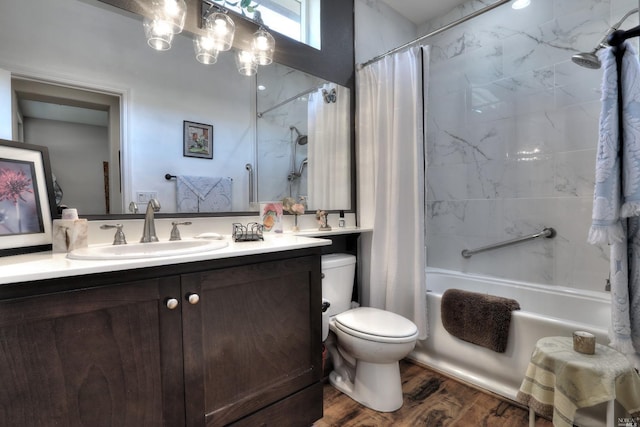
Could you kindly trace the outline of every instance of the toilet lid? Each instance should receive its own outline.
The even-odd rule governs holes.
[[[388,338],[392,339],[397,338],[412,338],[416,336],[418,331],[416,325],[409,320],[397,314],[387,311],[369,307],[359,307],[339,314],[335,316],[336,326],[349,334],[349,330],[358,333],[355,335],[367,335],[373,338],[378,337],[381,339]]]

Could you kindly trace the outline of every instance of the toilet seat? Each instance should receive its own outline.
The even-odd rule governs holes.
[[[350,335],[367,340],[383,343],[405,343],[415,341],[418,333],[416,325],[409,320],[397,314],[387,311],[370,307],[359,307],[339,314],[335,316],[335,326],[343,332]]]

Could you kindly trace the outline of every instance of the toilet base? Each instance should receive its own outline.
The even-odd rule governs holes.
[[[337,389],[359,403],[371,409],[381,412],[392,412],[401,408],[403,404],[403,399],[399,366],[399,362],[380,364],[364,362],[359,360],[356,367],[356,373],[354,382],[334,371],[330,372],[329,379],[330,383]]]

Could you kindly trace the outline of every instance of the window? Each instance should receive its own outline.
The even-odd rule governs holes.
[[[262,20],[263,24],[269,29],[320,50],[320,0],[263,0],[251,1],[249,11],[242,9],[242,1],[214,0],[219,4],[233,11],[244,15],[255,20]]]

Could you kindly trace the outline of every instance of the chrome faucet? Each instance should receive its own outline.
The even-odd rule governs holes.
[[[148,203],[145,215],[145,220],[143,228],[143,234],[140,243],[158,242],[158,238],[156,234],[154,220],[154,212],[160,211],[160,204],[158,200],[154,198],[151,198]]]

